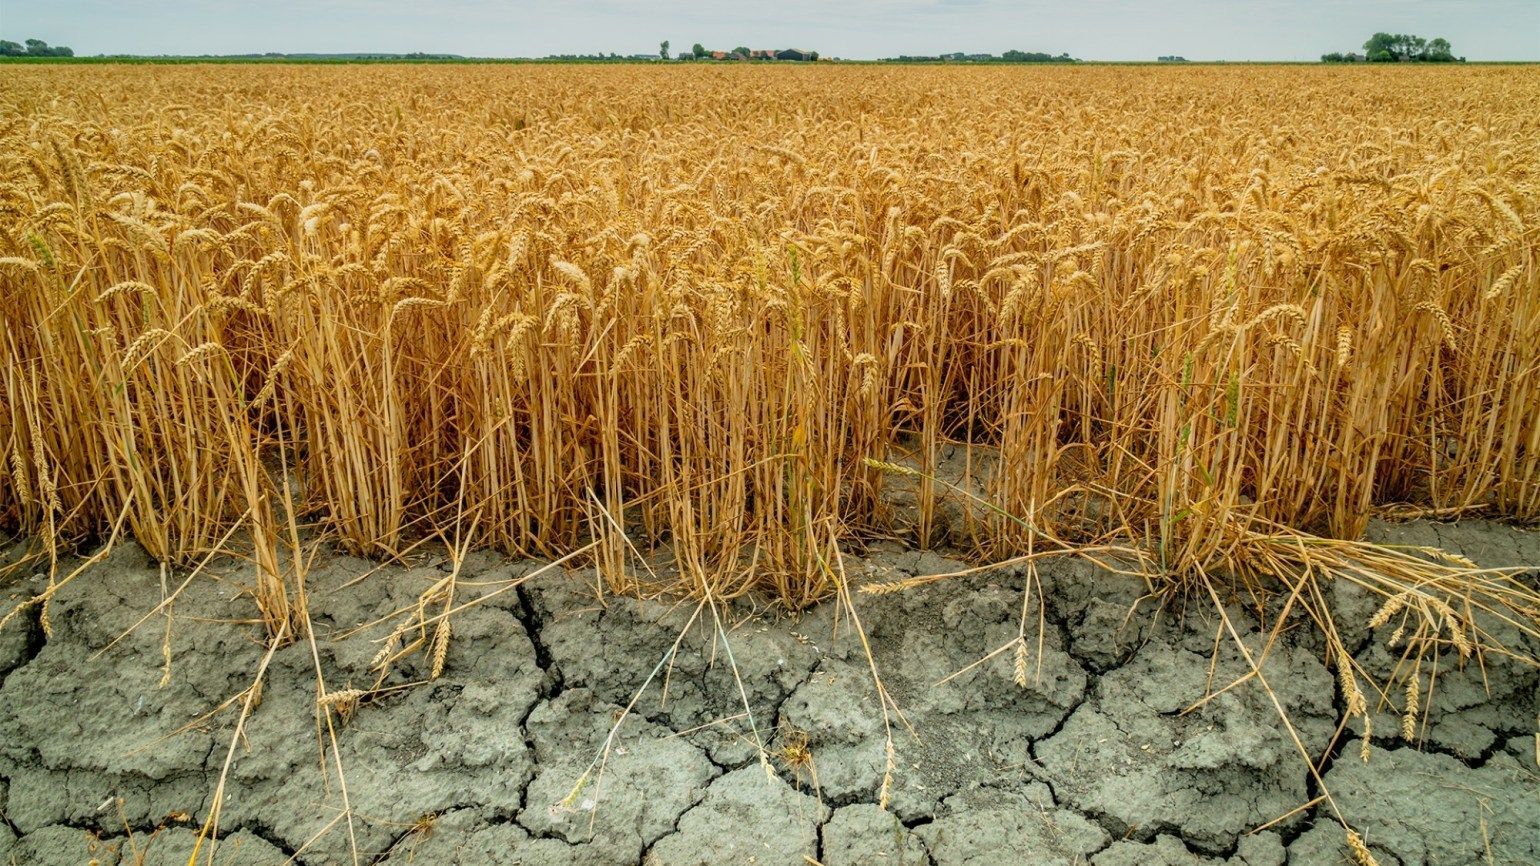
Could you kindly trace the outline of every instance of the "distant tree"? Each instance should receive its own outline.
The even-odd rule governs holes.
[[[1455,59],[1452,53],[1450,42],[1441,37],[1430,40],[1424,55],[1424,60],[1432,62],[1451,62]]]
[[[58,57],[73,57],[73,50],[64,46],[58,46],[50,47],[46,42],[36,39],[26,39],[24,49],[13,42],[5,41],[0,41],[0,56]]]
[[[1451,62],[1456,59],[1447,40],[1439,37],[1429,41],[1413,34],[1389,34],[1381,32],[1375,34],[1364,43],[1365,59],[1371,62]],[[1353,59],[1351,55],[1346,55],[1345,60]]]
[[[670,44],[669,40],[663,40],[660,44],[660,49],[659,54],[661,59],[667,61],[670,56]]]
[[[735,55],[740,56],[746,59],[752,56],[752,50],[746,47],[740,46],[733,49],[732,54]]]
[[[814,61],[819,60],[819,54],[816,50],[809,53],[809,60]]]
[[[1073,62],[1074,60],[1066,52],[1056,56],[1043,52],[1028,52],[1012,49],[1004,52],[998,56],[986,54],[966,54],[959,52],[946,55],[941,55],[941,59],[972,62],[1005,63],[1042,63]]]
[[[697,59],[701,59],[707,56],[708,52],[702,44],[697,42],[692,46],[691,53]]]

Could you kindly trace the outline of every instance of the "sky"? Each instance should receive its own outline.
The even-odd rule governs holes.
[[[72,47],[77,55],[128,54],[422,52],[504,57],[581,53],[655,53],[661,40],[670,39],[675,54],[696,42],[719,49],[797,47],[851,59],[953,52],[1042,51],[1098,60],[1147,60],[1172,53],[1193,60],[1314,60],[1324,52],[1355,50],[1376,30],[1448,38],[1455,53],[1473,60],[1540,60],[1540,0],[772,0],[218,0],[0,0],[0,37],[18,42],[30,37]]]

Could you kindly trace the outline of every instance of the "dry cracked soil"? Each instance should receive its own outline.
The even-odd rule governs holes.
[[[145,618],[182,579],[124,545],[57,592],[46,638],[34,608],[0,632],[0,864],[186,864],[228,761],[215,862],[231,864],[388,864],[988,864],[992,863],[1241,864],[1344,863],[1345,833],[1318,801],[1319,790],[1267,694],[1252,678],[1189,711],[1196,701],[1241,676],[1247,665],[1209,603],[1155,605],[1142,582],[1073,560],[1042,567],[1042,618],[1033,610],[1026,687],[1017,684],[1013,651],[968,667],[1017,637],[1024,576],[1011,568],[855,600],[879,670],[897,708],[889,803],[878,805],[889,762],[882,705],[850,621],[829,604],[795,617],[738,605],[717,627],[690,604],[596,597],[594,572],[549,570],[508,591],[492,591],[545,565],[474,553],[460,572],[459,598],[486,600],[457,614],[443,676],[429,682],[422,653],[401,664],[337,731],[335,752],[316,711],[318,665],[328,690],[374,686],[371,662],[399,615],[450,568],[444,561],[390,567],[329,553],[312,570],[310,603],[316,637],[272,652],[255,707],[237,738],[240,700],[268,654],[241,567],[197,577],[164,613]],[[1536,769],[1540,679],[1533,668],[1501,658],[1461,666],[1451,653],[1443,665],[1420,743],[1402,742],[1397,717],[1384,717],[1364,763],[1354,722],[1323,766],[1328,790],[1383,864],[1540,863],[1540,775]],[[1316,756],[1329,746],[1345,712],[1315,631],[1299,626],[1268,654],[1262,669],[1304,746]],[[1375,525],[1377,540],[1443,546],[1491,567],[1540,564],[1540,535],[1493,523]],[[1344,582],[1326,588],[1364,669],[1387,674],[1396,659],[1365,626],[1376,602]],[[962,569],[941,554],[877,546],[846,565],[860,583]],[[1239,607],[1228,611],[1253,651],[1262,643],[1255,617]],[[7,610],[38,588],[37,576],[0,587]]]

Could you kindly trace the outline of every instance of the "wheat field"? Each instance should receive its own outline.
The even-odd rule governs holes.
[[[547,558],[584,550],[622,592],[644,588],[619,564],[633,546],[672,551],[683,590],[722,599],[763,591],[795,609],[835,592],[835,554],[878,536],[954,546],[991,560],[1044,548],[1119,546],[1160,574],[1268,571],[1306,540],[1355,539],[1378,508],[1540,518],[1540,75],[1529,69],[1153,68],[160,67],[17,67],[0,82],[1,525],[59,547],[122,533],[165,562],[189,563],[239,536],[253,543],[269,625],[292,619],[303,599],[279,554],[298,527],[317,527],[352,551],[388,559],[431,535]],[[991,465],[965,521],[941,524],[943,450]],[[885,493],[910,484],[910,509]]]

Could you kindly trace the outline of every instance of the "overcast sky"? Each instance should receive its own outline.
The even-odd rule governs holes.
[[[1176,53],[1192,59],[1311,60],[1328,51],[1356,49],[1375,30],[1449,38],[1455,53],[1473,60],[1540,60],[1540,0],[772,0],[216,0],[0,0],[0,37],[16,41],[31,37],[72,47],[80,56],[102,53],[402,52],[421,51],[497,57],[596,52],[655,53],[659,40],[670,39],[675,53],[698,41],[712,48],[800,47],[850,59],[960,51],[997,53],[1009,49],[1068,53],[1084,59],[1135,60]]]

